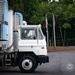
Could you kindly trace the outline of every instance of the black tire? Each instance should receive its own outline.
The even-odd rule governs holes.
[[[34,71],[37,67],[37,63],[35,59],[31,56],[23,56],[19,61],[19,67],[22,72],[30,73]]]

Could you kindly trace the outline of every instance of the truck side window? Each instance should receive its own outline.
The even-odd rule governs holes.
[[[21,39],[36,39],[36,36],[35,29],[31,29],[27,28],[29,29],[25,28],[22,28],[21,31]]]
[[[38,39],[43,39],[43,36],[39,28],[38,30]]]

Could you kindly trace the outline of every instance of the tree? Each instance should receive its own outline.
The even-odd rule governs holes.
[[[45,3],[43,2],[48,3],[49,0],[38,0],[42,3]]]
[[[52,15],[54,12],[56,23],[56,38],[57,40],[61,40],[64,41],[67,37],[68,39],[72,38],[70,39],[74,38],[75,40],[75,34],[74,36],[75,32],[74,34],[75,30],[75,2],[74,2],[71,0],[62,0],[59,2],[50,2],[50,0],[28,0],[30,1],[26,0],[8,0],[9,6],[9,8],[13,10],[14,12],[18,11],[18,12],[22,13],[24,20],[25,20],[29,23],[27,24],[42,24],[42,28],[44,33],[45,33],[45,16],[47,13],[48,21],[49,29],[50,39],[52,39],[52,31],[53,33],[52,26]],[[71,24],[70,30],[68,25],[69,23],[70,26]],[[67,30],[69,30],[69,33],[68,31],[66,36],[66,32]],[[72,34],[71,36],[67,36],[71,34]],[[65,25],[66,25],[67,28],[65,28]],[[68,23],[68,24],[64,24],[67,23]],[[64,32],[63,30],[64,28]],[[51,9],[53,10],[50,10]]]
[[[32,23],[30,21],[31,17],[35,14],[37,7],[38,9],[39,4],[39,0],[28,0],[30,1],[26,0],[23,0],[24,4],[24,14],[23,15],[25,20],[29,23]]]
[[[72,4],[73,2],[73,0],[58,0],[64,4]]]
[[[64,23],[62,27],[64,28],[64,36],[63,47],[65,44],[66,34],[66,30],[72,27],[71,26],[69,23]]]
[[[9,8],[10,9],[11,9],[15,12],[19,12],[23,14],[24,12],[24,7],[23,0],[8,0]]]
[[[30,19],[33,15],[34,13],[35,15],[35,12],[39,5],[39,0],[28,0],[30,1],[26,0],[8,0],[9,6],[11,10],[12,8],[15,13],[16,11],[22,13],[24,18],[24,20],[25,20],[29,23],[30,23]]]

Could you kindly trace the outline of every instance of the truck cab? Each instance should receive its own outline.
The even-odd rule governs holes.
[[[41,29],[41,25],[29,25],[25,26],[20,26],[19,31],[19,51],[23,52],[26,51],[24,52],[28,51],[26,52],[32,52],[37,55],[47,55],[47,51],[46,46],[45,36],[43,34]]]
[[[30,63],[31,58],[28,57],[32,57],[35,61],[35,64],[33,65],[37,65],[35,66],[34,67],[35,70],[36,66],[38,66],[38,63],[40,63],[40,64],[49,62],[49,59],[47,55],[47,51],[45,37],[41,29],[41,25],[30,25],[22,26],[24,25],[20,26],[19,25],[18,31],[19,37],[18,35],[19,39],[18,43],[19,53],[22,53],[22,55],[25,53],[27,59],[26,60],[24,55],[24,58],[21,63],[22,63],[23,67],[24,66],[26,67],[24,69],[21,65],[20,69],[25,71],[25,69],[29,69],[31,67],[33,63],[32,64],[32,60]],[[29,65],[25,65],[26,63]],[[27,71],[29,72],[30,70]]]

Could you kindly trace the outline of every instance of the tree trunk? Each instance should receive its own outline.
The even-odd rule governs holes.
[[[64,46],[64,42],[62,32],[61,26],[60,28],[60,33],[62,41],[62,45]]]
[[[66,30],[64,30],[64,45],[65,47],[65,42],[66,34]]]

